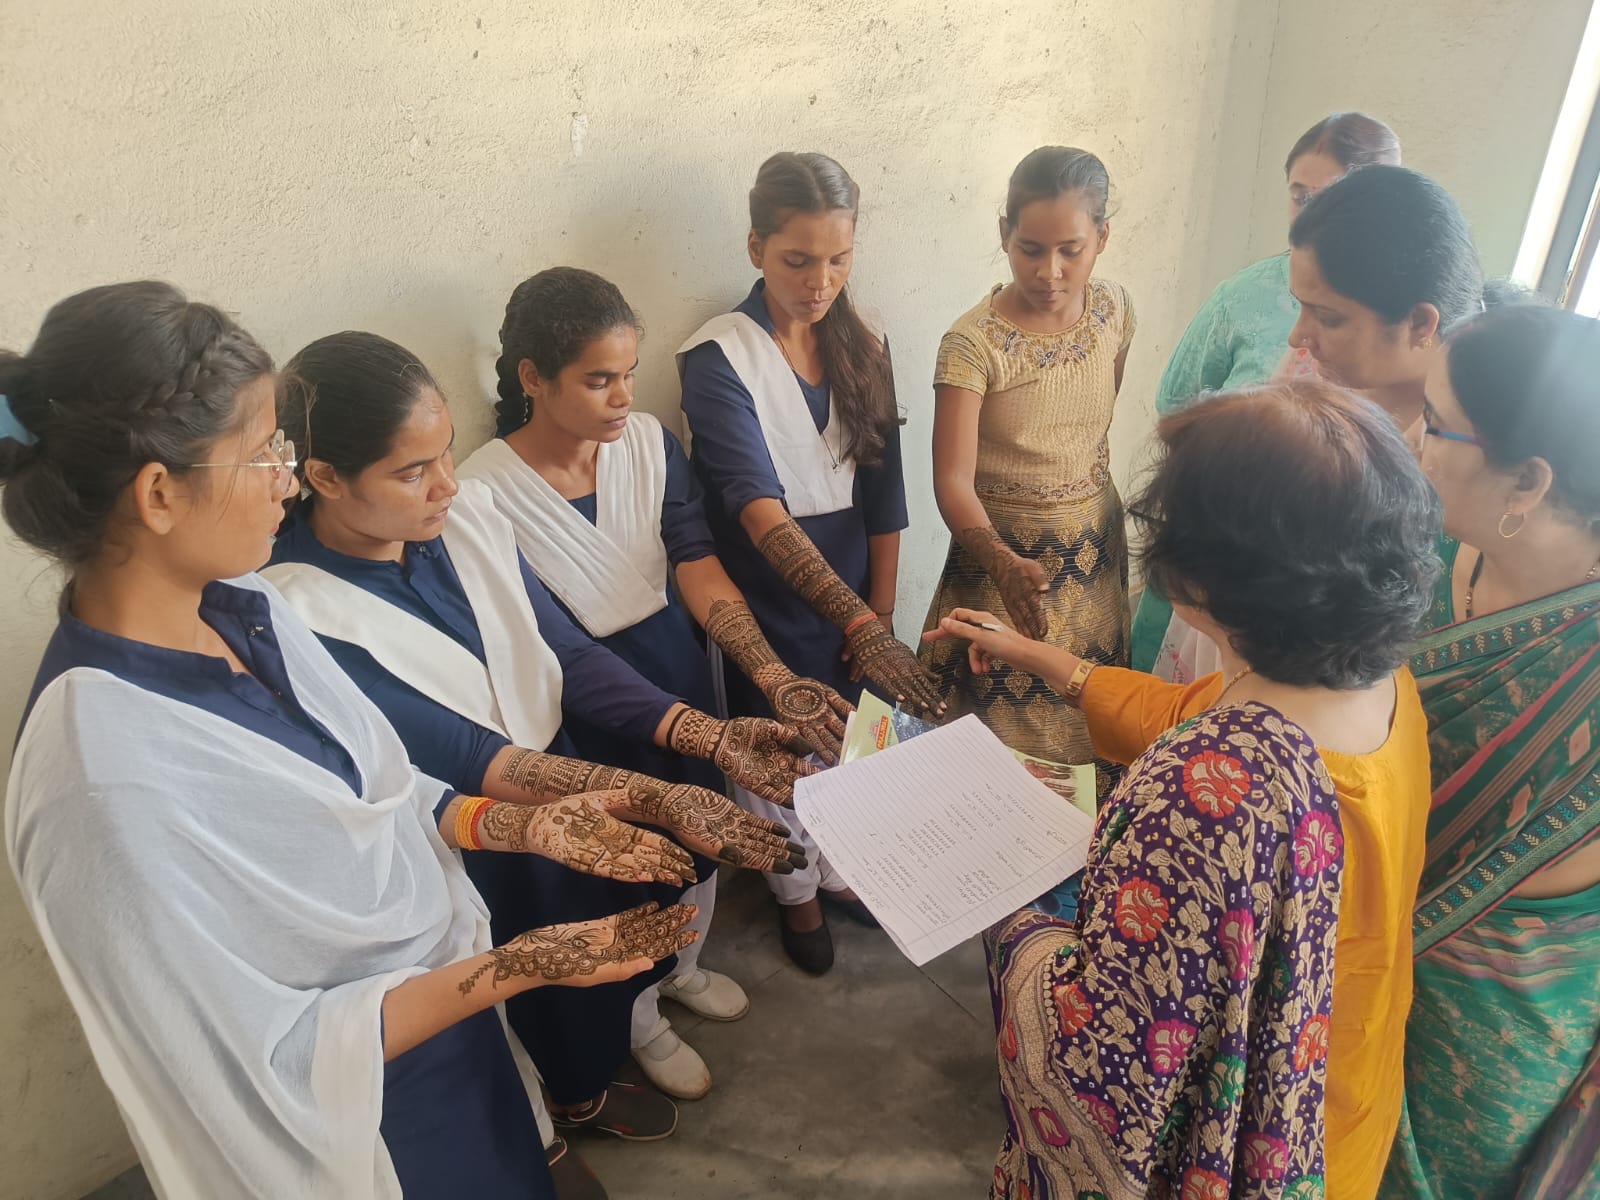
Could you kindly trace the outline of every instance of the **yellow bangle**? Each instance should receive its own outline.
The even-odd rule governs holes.
[[[1080,703],[1082,692],[1088,678],[1097,665],[1087,660],[1080,659],[1077,665],[1069,676],[1062,691],[1063,697],[1070,703],[1076,705]]]
[[[493,801],[483,797],[468,797],[457,809],[454,825],[455,837],[457,847],[464,850],[478,850],[483,848],[478,836],[477,825],[482,813]]]

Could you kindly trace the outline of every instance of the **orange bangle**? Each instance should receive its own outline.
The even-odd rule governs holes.
[[[843,632],[846,637],[850,636],[854,631],[868,623],[878,621],[878,615],[870,611],[869,612],[857,618],[846,626]]]
[[[458,848],[465,850],[479,850],[483,848],[479,837],[477,827],[483,811],[493,802],[486,797],[468,797],[457,810],[454,824],[455,838]]]
[[[1088,678],[1097,665],[1087,660],[1081,659],[1068,678],[1062,692],[1063,697],[1070,703],[1076,705],[1080,703],[1082,692]]]

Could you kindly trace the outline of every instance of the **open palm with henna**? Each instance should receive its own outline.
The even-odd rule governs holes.
[[[549,804],[533,806],[494,803],[485,812],[481,823],[486,846],[536,854],[586,874],[633,883],[687,884],[696,881],[692,860],[683,849],[656,833],[628,825],[611,814],[612,803],[624,793],[600,792],[574,795]]]
[[[798,676],[780,663],[769,665],[757,670],[753,679],[766,696],[778,720],[795,728],[803,740],[829,765],[837,764],[841,752],[846,720],[854,707],[832,688],[815,679]]]
[[[698,911],[695,905],[677,904],[664,910],[654,902],[610,917],[533,929],[488,952],[489,960],[458,985],[463,996],[470,993],[488,975],[496,985],[520,977],[544,984],[586,987],[628,979],[692,944],[699,935],[684,928]]]
[[[697,786],[636,779],[622,792],[607,794],[621,799],[612,801],[610,811],[619,818],[659,825],[693,850],[725,864],[786,875],[808,864],[803,848],[788,840],[789,831],[784,825],[748,814],[722,794]]]

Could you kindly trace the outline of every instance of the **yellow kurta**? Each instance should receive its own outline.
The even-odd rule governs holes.
[[[981,395],[974,488],[998,534],[1013,551],[1039,563],[1051,587],[1044,600],[1049,642],[1095,662],[1118,665],[1128,661],[1127,558],[1121,503],[1110,477],[1107,435],[1116,395],[1115,361],[1134,336],[1136,320],[1126,289],[1094,278],[1088,283],[1084,315],[1072,328],[1048,335],[1026,332],[996,312],[992,304],[999,287],[955,323],[941,341],[934,381]],[[923,660],[938,675],[941,693],[955,714],[974,712],[1012,748],[1057,761],[1086,762],[1092,751],[1080,716],[1051,692],[1041,679],[1019,670],[972,676],[961,643],[946,641],[924,645]],[[958,606],[1005,612],[998,590],[974,560],[953,540],[924,628]]]
[[[1319,749],[1339,798],[1345,862],[1337,936],[1325,1106],[1327,1193],[1330,1200],[1369,1200],[1376,1195],[1399,1121],[1404,1088],[1404,1036],[1413,989],[1412,914],[1423,864],[1431,790],[1426,720],[1414,678],[1404,669],[1396,677],[1397,703],[1389,739],[1378,750],[1360,757]],[[1114,762],[1131,763],[1161,734],[1215,703],[1223,687],[1216,673],[1187,686],[1168,683],[1141,672],[1100,669],[1090,675],[1082,693],[1082,710],[1098,753]]]

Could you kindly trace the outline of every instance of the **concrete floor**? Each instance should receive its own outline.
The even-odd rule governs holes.
[[[576,1142],[615,1200],[742,1200],[753,1197],[811,1200],[847,1196],[854,1200],[978,1200],[986,1193],[1001,1132],[992,1027],[981,949],[970,942],[920,970],[910,965],[883,934],[832,917],[837,962],[829,974],[816,980],[791,967],[778,944],[773,904],[760,878],[741,871],[725,880],[704,962],[744,983],[753,1006],[745,1020],[730,1024],[698,1021],[673,1004],[664,1005],[680,1034],[705,1057],[717,1085],[706,1100],[682,1104],[679,1130],[664,1143],[632,1144],[597,1136]],[[94,1193],[91,1200],[146,1200],[152,1193],[136,1169]]]

